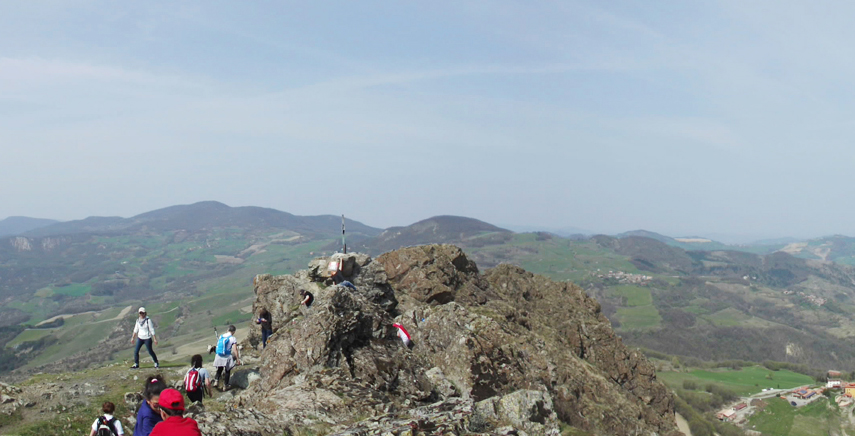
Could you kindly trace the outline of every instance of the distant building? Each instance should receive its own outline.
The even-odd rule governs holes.
[[[842,384],[843,384],[841,380],[828,380],[826,386],[826,387],[830,389],[837,388],[841,388]]]
[[[740,403],[733,407],[734,412],[735,411],[739,411],[749,406],[745,403]]]
[[[813,392],[809,390],[801,388],[792,392],[793,396],[797,397],[795,398],[806,399]]]
[[[842,387],[844,391],[844,395],[855,398],[855,384],[849,383],[847,384],[843,384]]]
[[[840,371],[834,370],[829,370],[827,373],[827,380],[838,379],[842,378],[842,374]]]
[[[716,414],[717,419],[724,421],[728,421],[732,420],[735,416],[736,415],[736,411],[731,408],[730,409],[726,409],[722,410]]]

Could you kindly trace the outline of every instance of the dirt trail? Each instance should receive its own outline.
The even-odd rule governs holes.
[[[687,436],[692,436],[692,434],[688,423],[686,419],[678,413],[675,413],[676,423],[679,431]]]
[[[36,327],[50,323],[55,321],[60,318],[64,319],[79,315],[89,314],[93,314],[98,313],[93,311],[86,311],[88,312],[83,312],[71,314],[63,314],[55,316],[40,322],[36,324]]]
[[[132,305],[131,307],[130,305],[126,307],[114,318],[110,320],[119,320],[123,318],[128,315],[128,314],[132,309]]]
[[[63,314],[52,317],[36,324],[36,327],[55,321],[60,318],[64,319],[69,318],[75,316],[89,314],[97,314],[100,312],[90,311],[86,311],[88,312],[83,312],[71,314]],[[92,324],[120,320],[124,318],[132,309],[133,306],[127,306],[116,316],[112,318],[101,320],[87,322],[83,324]]]

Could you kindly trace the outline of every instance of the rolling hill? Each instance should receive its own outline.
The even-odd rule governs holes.
[[[464,247],[475,247],[479,246],[501,244],[511,239],[513,232],[476,219],[456,216],[436,216],[415,223],[405,227],[391,227],[374,237],[351,245],[354,250],[376,255],[388,251],[403,247],[415,245],[440,243],[452,243]]]
[[[298,216],[272,209],[257,207],[231,207],[215,201],[207,201],[188,205],[177,205],[141,214],[130,218],[112,217],[91,217],[81,220],[59,223],[31,230],[24,235],[30,237],[66,236],[84,233],[102,234],[131,233],[143,231],[181,231],[194,232],[210,229],[235,227],[246,230],[267,229],[283,229],[306,235],[316,235],[333,236],[340,232],[341,217],[329,215],[315,216]],[[376,236],[382,231],[368,226],[356,221],[346,220],[348,231],[355,236]]]

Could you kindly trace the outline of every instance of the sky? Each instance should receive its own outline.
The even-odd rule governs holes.
[[[855,182],[855,104],[853,3],[817,1],[545,1],[303,2],[29,0],[0,2],[0,218],[18,215],[66,220],[97,216],[130,216],[167,206],[214,199],[232,206],[264,206],[302,215],[342,214],[376,227],[404,225],[435,215],[463,215],[498,224],[556,229],[573,227],[606,234],[641,228],[674,236],[717,235],[725,238],[810,237],[837,233],[855,235],[851,192]]]

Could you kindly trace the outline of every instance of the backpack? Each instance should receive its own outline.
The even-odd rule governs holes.
[[[227,336],[224,334],[219,337],[216,349],[216,354],[220,356],[229,356],[231,353],[231,349],[232,348],[228,347],[229,341],[232,336],[231,335]]]
[[[184,381],[185,391],[188,393],[197,391],[201,386],[201,380],[199,372],[196,368],[191,368],[185,376]]]
[[[98,424],[96,433],[96,436],[117,436],[117,431],[115,430],[114,423],[116,420],[116,418],[112,418],[108,421],[105,416],[102,416],[97,419]]]

